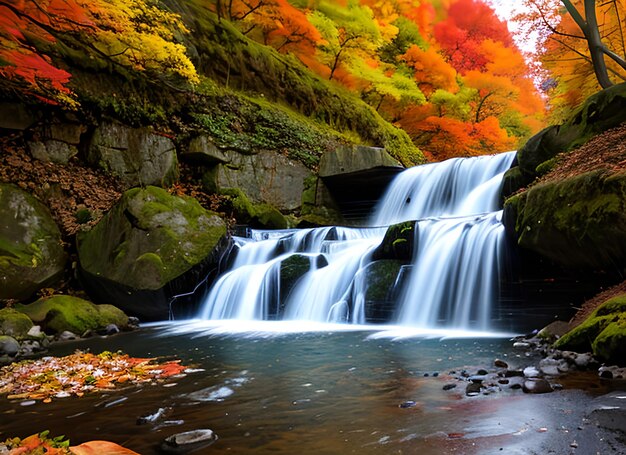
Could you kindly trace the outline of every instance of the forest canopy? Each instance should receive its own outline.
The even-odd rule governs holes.
[[[230,23],[247,39],[292,58],[306,73],[359,97],[386,120],[405,131],[416,146],[433,160],[498,152],[513,149],[546,124],[546,103],[550,117],[558,118],[599,88],[584,34],[575,18],[557,0],[523,0],[527,7],[517,18],[525,35],[539,34],[539,48],[525,56],[504,23],[489,4],[480,0],[209,0],[192,4],[215,17],[217,22]],[[73,63],[87,60],[95,71],[132,73],[179,90],[195,93],[209,75],[203,73],[194,40],[200,34],[203,21],[174,12],[170,1],[147,0],[0,0],[0,74],[11,92],[74,109],[80,102],[72,86]],[[596,7],[601,37],[609,52],[624,55],[623,20],[624,0],[601,3]],[[608,53],[608,76],[614,81],[624,80],[624,67]],[[583,0],[571,2],[584,14]]]

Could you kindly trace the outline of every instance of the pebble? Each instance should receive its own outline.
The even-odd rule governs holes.
[[[494,366],[500,368],[507,368],[509,367],[508,363],[503,360],[499,359],[495,359],[494,362]]]
[[[450,390],[455,388],[458,386],[455,384],[447,384],[443,386],[443,390]]]
[[[475,396],[479,394],[480,394],[481,389],[481,385],[479,383],[475,383],[471,382],[473,383],[468,384],[465,392],[466,396]]]
[[[41,327],[39,325],[35,325],[31,327],[27,333],[29,337],[37,338],[41,338],[45,336],[45,334],[41,331]]]
[[[531,366],[524,368],[523,373],[524,377],[531,378],[538,377],[540,376],[540,372],[537,368],[533,366]]]
[[[515,342],[513,345],[514,348],[521,348],[525,349],[530,348],[530,343],[526,342]]]
[[[398,405],[399,408],[408,408],[416,406],[417,403],[414,401],[408,400]]]
[[[62,331],[58,336],[58,340],[60,341],[64,341],[75,340],[79,338],[77,335],[69,331]]]

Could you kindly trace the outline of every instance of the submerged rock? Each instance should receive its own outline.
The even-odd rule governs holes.
[[[524,382],[522,388],[525,393],[538,394],[549,393],[553,391],[552,387],[548,381],[544,379],[529,379]]]
[[[162,188],[129,189],[114,207],[93,229],[78,236],[78,250],[81,278],[91,298],[98,303],[114,302],[127,313],[143,320],[167,319],[170,312],[170,299],[175,295],[193,291],[196,285],[216,268],[229,241],[226,235],[226,225],[219,216],[202,208],[195,199],[172,196]]]
[[[39,289],[54,282],[63,272],[66,260],[66,256],[61,245],[61,235],[59,230],[46,207],[32,196],[14,185],[0,183],[0,299],[27,299]]]
[[[167,453],[189,453],[192,451],[198,450],[211,444],[218,439],[217,435],[210,429],[199,429],[186,432],[174,434],[166,438],[161,445],[162,450]]]

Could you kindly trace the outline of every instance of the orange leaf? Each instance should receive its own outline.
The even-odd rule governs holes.
[[[114,443],[106,441],[97,440],[95,441],[91,441],[75,446],[70,447],[71,454],[80,455],[99,455],[103,454],[112,455],[139,455],[138,453]]]

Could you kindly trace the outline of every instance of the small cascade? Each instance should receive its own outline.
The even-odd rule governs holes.
[[[422,328],[445,327],[464,329],[489,329],[493,302],[497,301],[501,253],[504,233],[498,199],[503,174],[511,165],[515,152],[491,156],[457,159],[411,168],[397,176],[379,203],[371,220],[371,228],[328,227],[311,229],[270,231],[252,230],[249,238],[236,237],[237,252],[231,268],[217,280],[203,303],[199,317],[203,319],[267,320],[278,319],[324,322],[345,322],[361,324],[367,322],[365,295],[369,285],[365,268],[372,263],[372,253],[381,243],[388,226],[405,221],[417,221],[412,262],[402,266],[396,280],[400,288],[391,293],[396,301],[393,319],[396,323]]]

